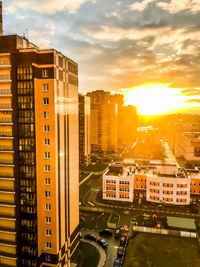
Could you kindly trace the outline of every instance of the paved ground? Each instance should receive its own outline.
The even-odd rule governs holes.
[[[168,142],[161,140],[161,143],[165,152],[165,157],[166,155],[165,162],[165,163],[174,164],[175,164],[179,167],[180,167],[178,162],[175,157],[170,147],[169,146]]]
[[[94,234],[97,238],[102,238],[105,239],[108,244],[108,247],[106,251],[106,262],[104,266],[107,267],[112,267],[113,265],[114,260],[116,259],[117,251],[119,240],[118,241],[114,239],[114,234],[111,238],[101,237],[100,237],[98,231],[83,229],[81,229],[81,233],[82,233],[84,237],[84,235],[90,233]],[[94,243],[93,241],[92,243]]]
[[[130,240],[128,246],[123,267],[179,267],[200,267],[200,257],[199,257],[197,244],[195,239],[166,236],[151,234],[143,233],[139,233],[134,238]]]

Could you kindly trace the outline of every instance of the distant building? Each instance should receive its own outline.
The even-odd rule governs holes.
[[[53,49],[41,50],[26,39],[15,35],[0,36],[0,241],[0,267],[15,266],[19,267],[26,266],[69,266],[75,255],[79,244],[79,203],[78,134],[78,65],[70,59]]]
[[[108,170],[103,176],[103,199],[110,200],[122,201],[131,202],[133,201],[133,175],[132,170],[128,167],[124,167],[123,165],[119,164],[114,164],[110,166]]]
[[[175,145],[175,155],[178,157],[183,157],[185,161],[200,161],[200,131],[198,132],[179,132],[176,144]]]
[[[91,92],[87,94],[91,99],[91,152],[96,153],[102,153],[104,154],[113,153],[117,150],[118,146],[118,104],[116,100],[116,96],[102,90]]]
[[[161,204],[182,205],[189,205],[191,201],[191,196],[200,196],[200,172],[197,168],[189,170],[190,169],[179,168],[174,164],[160,164],[141,167],[140,166],[127,163],[128,164],[114,164],[110,165],[109,169],[103,176],[103,181],[102,185],[103,189],[103,199],[117,201],[133,202],[134,197],[146,197],[147,201]],[[126,197],[121,196],[122,192],[126,192]]]
[[[81,168],[88,166],[90,162],[91,152],[91,110],[90,97],[81,95],[79,95],[79,163]]]

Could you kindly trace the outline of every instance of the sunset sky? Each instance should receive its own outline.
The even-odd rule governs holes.
[[[146,0],[140,1],[130,0],[29,0],[7,0],[2,2],[4,7],[4,34],[16,33],[22,36],[28,27],[29,39],[43,48],[55,48],[76,61],[79,65],[80,92],[102,89],[125,93],[127,103],[136,104],[140,113],[148,112],[152,114],[163,113],[183,107],[182,111],[200,112],[200,0]],[[159,103],[156,111],[154,107]]]

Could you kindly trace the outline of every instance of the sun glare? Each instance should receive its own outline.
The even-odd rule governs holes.
[[[169,88],[169,84],[147,84],[149,85],[145,85],[132,88],[128,89],[124,89],[125,104],[128,105],[133,105],[137,106],[138,113],[144,115],[156,115],[170,113],[174,110],[176,110],[183,107],[184,99],[184,98],[180,93],[181,89],[175,88]]]

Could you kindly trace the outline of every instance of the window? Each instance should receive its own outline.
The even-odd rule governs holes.
[[[44,112],[43,114],[43,118],[46,119],[50,118],[49,117],[49,112]]]
[[[49,89],[48,84],[43,84],[43,91],[47,92]]]
[[[49,98],[45,97],[44,99],[43,97],[43,104],[45,105],[49,105]]]
[[[51,217],[46,217],[45,220],[46,223],[51,223]]]
[[[44,152],[44,158],[46,159],[50,159],[50,152]]]
[[[49,132],[50,130],[50,126],[48,125],[44,125],[44,132]]]
[[[47,229],[46,230],[46,234],[47,236],[51,236],[51,230]]]
[[[48,77],[48,70],[46,69],[42,69],[42,76],[43,78]]]
[[[45,191],[45,196],[46,198],[50,198],[50,191]]]
[[[114,180],[106,180],[106,183],[109,184],[116,184],[116,181]]]
[[[46,242],[46,248],[49,249],[51,248],[51,242]]]
[[[120,181],[119,184],[122,185],[129,185],[130,184],[129,181]]]
[[[116,191],[116,188],[112,187],[106,187],[106,190],[109,191]]]
[[[51,204],[45,204],[45,209],[46,211],[50,211],[51,209]]]
[[[116,195],[114,194],[106,194],[106,197],[111,198],[116,198]]]
[[[119,198],[122,199],[129,199],[129,196],[124,195],[120,195]]]
[[[50,185],[50,178],[45,178],[45,185]]]
[[[47,254],[45,256],[46,261],[51,261],[51,256]]]
[[[45,173],[46,172],[50,172],[50,165],[45,165],[44,168]]]
[[[50,145],[50,139],[46,138],[44,140],[44,145]]]

